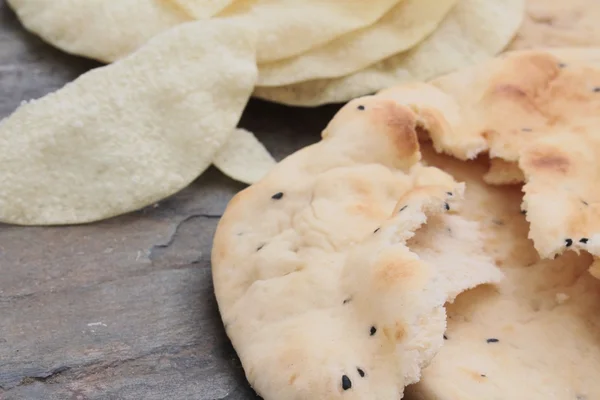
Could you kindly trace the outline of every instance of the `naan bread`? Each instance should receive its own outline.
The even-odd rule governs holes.
[[[445,325],[444,303],[453,300],[460,292],[483,283],[498,281],[503,277],[482,250],[481,234],[476,223],[446,213],[458,210],[464,187],[441,170],[421,165],[416,129],[437,129],[436,121],[386,99],[366,97],[351,101],[339,111],[323,132],[323,140],[286,158],[262,180],[239,193],[232,199],[217,228],[212,254],[212,269],[216,296],[227,333],[239,355],[250,383],[264,399],[398,399],[405,385],[418,381],[421,369],[429,363],[442,344]]]
[[[524,0],[491,1],[487,0],[460,0],[434,32],[419,44],[410,50],[391,57],[360,71],[341,78],[329,79],[320,79],[279,87],[257,87],[253,93],[256,97],[284,104],[300,106],[315,106],[328,103],[340,103],[359,96],[365,95],[402,82],[428,80],[437,76],[489,59],[504,49],[519,27],[524,13]]]
[[[509,177],[518,182],[513,166],[517,162],[525,180],[523,209],[527,211],[527,220],[531,223],[530,236],[542,258],[551,258],[567,250],[585,250],[600,256],[600,191],[593,188],[600,172],[597,153],[600,146],[600,135],[596,128],[600,122],[600,68],[584,62],[585,56],[574,57],[573,61],[555,56],[570,52],[525,51],[506,54],[492,61],[431,81],[432,85],[420,84],[427,96],[414,96],[415,86],[400,86],[383,91],[380,95],[396,99],[400,104],[409,104],[414,107],[432,108],[443,115],[451,128],[431,135],[436,149],[462,159],[471,159],[482,153],[488,152],[490,157],[506,161],[504,170],[496,161],[487,180],[492,183],[502,170],[504,174],[499,183]],[[591,50],[588,59],[597,60],[598,50]]]
[[[462,162],[424,150],[424,157],[429,163],[443,169],[466,183],[465,202],[459,215],[482,223],[486,233],[486,250],[496,261],[507,277],[496,287],[482,287],[460,294],[454,304],[447,306],[448,319],[447,340],[430,365],[424,370],[421,382],[407,388],[406,400],[478,400],[482,399],[573,400],[600,399],[600,386],[597,381],[600,362],[600,282],[585,271],[592,261],[588,254],[567,253],[554,260],[540,260],[527,236],[528,225],[519,208],[521,193],[518,188],[488,186],[481,180],[486,168],[485,160],[474,162]]]
[[[310,80],[344,76],[357,71],[381,60],[412,48],[434,31],[458,0],[405,0],[400,2],[375,23],[362,29],[350,32],[319,47],[314,48],[297,56],[274,62],[260,64],[257,86],[282,86]]]
[[[207,168],[234,130],[251,93],[257,74],[255,58],[255,31],[225,20],[186,23],[156,37],[132,55],[110,65],[92,70],[53,93],[22,105],[11,115],[0,122],[0,221],[13,224],[42,225],[85,223],[108,218],[145,207],[176,193],[188,185]]]
[[[508,47],[508,50],[514,50],[533,49],[543,47],[597,47],[600,43],[600,27],[597,23],[600,19],[600,3],[596,0],[539,0],[527,0],[525,18],[515,38]]]

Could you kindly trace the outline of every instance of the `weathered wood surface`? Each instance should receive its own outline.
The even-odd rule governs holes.
[[[212,238],[218,219],[232,195],[244,187],[211,169],[185,190],[155,207],[92,225],[56,228],[29,228],[0,225],[0,399],[13,400],[203,399],[256,399],[246,381],[239,362],[224,332],[214,297],[210,271],[210,253]],[[0,0],[0,118],[9,115],[23,99],[39,98],[99,64],[61,53],[25,31],[4,2]],[[254,131],[278,159],[301,147],[317,140],[321,130],[336,109],[332,107],[308,110],[288,108],[253,100],[244,115],[241,126]]]

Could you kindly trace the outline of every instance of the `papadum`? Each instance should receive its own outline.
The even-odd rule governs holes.
[[[257,86],[282,86],[310,80],[337,77],[348,75],[388,57],[412,48],[437,28],[439,24],[457,2],[457,0],[405,0],[400,2],[375,23],[366,27],[346,34],[326,43],[322,46],[311,49],[297,56],[269,63],[259,64],[259,75]]]
[[[255,183],[264,177],[276,164],[275,160],[261,142],[256,138],[252,132],[238,127],[229,137],[227,141],[214,156],[213,163],[220,171],[231,178],[244,183],[249,184]]]
[[[139,48],[154,36],[178,25],[192,20],[192,18],[168,0],[7,0],[8,5],[13,9],[24,27],[58,49],[71,54],[83,56],[107,63],[123,58]]]
[[[210,166],[214,157],[234,130],[248,100],[257,76],[255,57],[255,31],[226,20],[211,20],[180,25],[156,37],[132,55],[110,65],[92,70],[53,93],[23,105],[0,123],[0,187],[0,221],[14,224],[39,225],[84,223],[107,218],[142,208],[165,198],[184,188]]]
[[[444,304],[466,289],[500,281],[503,276],[483,250],[482,236],[477,223],[453,214],[460,208],[464,186],[439,169],[421,165],[417,129],[439,129],[437,121],[387,99],[366,96],[350,102],[339,111],[324,130],[321,141],[297,152],[283,160],[260,181],[239,193],[231,200],[217,228],[212,254],[213,281],[220,312],[228,335],[240,358],[250,384],[265,400],[319,398],[362,399],[366,398],[395,399],[402,395],[404,386],[418,381],[421,369],[427,366],[442,345],[445,328]]]
[[[360,71],[341,78],[315,80],[279,87],[257,87],[254,92],[255,97],[280,103],[298,106],[314,106],[330,103],[340,103],[359,96],[370,94],[402,82],[423,81],[490,58],[502,51],[512,38],[519,27],[524,14],[524,0],[509,0],[498,2],[483,0],[459,0],[437,29],[426,39],[410,50],[391,57]]]

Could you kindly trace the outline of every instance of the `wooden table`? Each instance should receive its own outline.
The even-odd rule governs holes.
[[[224,332],[214,296],[211,277],[210,254],[212,239],[218,219],[232,195],[245,186],[224,177],[212,167],[191,185],[175,196],[160,203],[158,207],[146,209],[99,223],[69,227],[19,227],[0,224],[0,400],[32,400],[139,399],[143,400],[212,399],[256,399],[245,378],[240,363]],[[59,88],[88,69],[101,66],[95,62],[63,54],[24,30],[6,4],[0,0],[0,118],[9,115],[21,101],[39,97]],[[320,132],[337,108],[333,106],[316,109],[295,109],[252,100],[240,125],[255,132],[276,158],[280,159],[299,148],[318,140]]]

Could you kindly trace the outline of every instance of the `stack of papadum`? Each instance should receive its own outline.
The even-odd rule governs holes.
[[[600,32],[596,23],[600,6],[596,1],[521,0],[283,1],[251,0],[194,1],[8,0],[25,26],[64,51],[110,62],[43,98],[24,105],[0,124],[0,220],[18,224],[63,224],[95,221],[152,204],[188,185],[212,163],[233,178],[253,184],[233,197],[218,225],[211,256],[214,286],[223,322],[252,387],[266,400],[294,399],[455,400],[508,399],[600,400],[600,278],[600,189],[593,189],[600,176]],[[348,101],[322,131],[322,140],[276,163],[251,132],[236,127],[248,98],[252,95],[281,103],[305,106]]]

